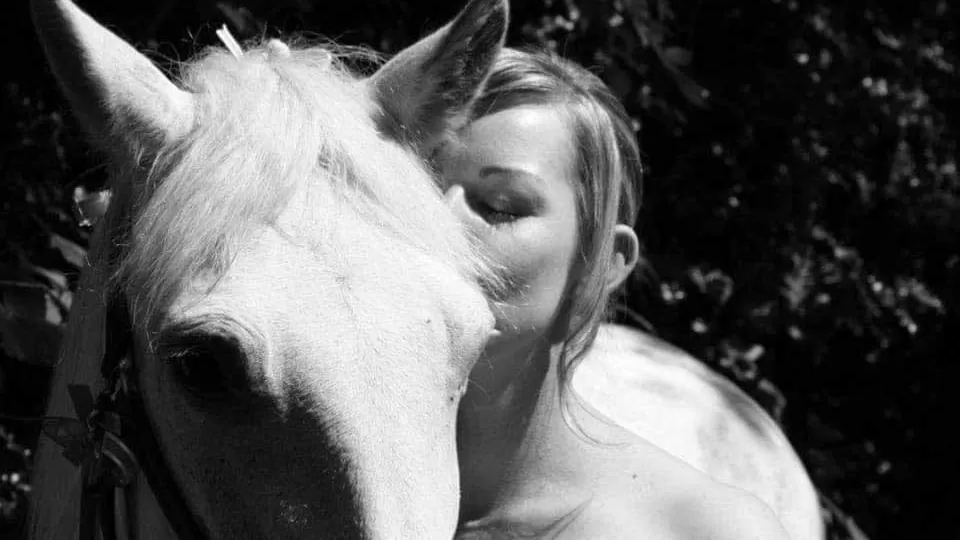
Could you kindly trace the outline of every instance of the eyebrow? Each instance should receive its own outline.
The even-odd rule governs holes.
[[[543,184],[545,181],[541,176],[530,171],[520,168],[505,166],[486,166],[480,169],[479,175],[481,179],[494,175],[517,176],[529,179],[539,184]]]

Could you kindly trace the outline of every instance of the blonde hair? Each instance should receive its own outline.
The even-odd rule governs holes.
[[[609,317],[613,294],[607,288],[607,279],[614,252],[614,227],[618,224],[634,225],[639,209],[643,171],[639,147],[630,118],[617,98],[601,79],[580,65],[544,51],[504,49],[497,61],[486,88],[475,109],[475,119],[521,105],[550,105],[566,117],[572,134],[580,183],[574,186],[577,195],[579,255],[572,270],[556,323],[556,330],[563,334],[558,376],[562,397],[568,386],[573,370],[596,338],[600,323]]]

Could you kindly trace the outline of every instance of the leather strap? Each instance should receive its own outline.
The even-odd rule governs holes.
[[[120,380],[125,380],[126,388],[120,391],[115,403],[116,411],[124,420],[125,431],[122,436],[129,444],[165,516],[180,540],[205,540],[209,535],[186,502],[163,454],[142,400],[134,382],[129,376]],[[130,353],[133,347],[132,326],[125,299],[119,296],[113,302],[108,313],[105,353],[109,355],[120,355],[112,358],[104,358],[104,369],[121,369],[132,360]],[[121,439],[113,442],[124,444]]]
[[[124,298],[118,296],[108,305],[104,349],[101,371],[106,382],[104,389],[94,402],[88,386],[71,386],[69,390],[78,418],[44,418],[43,432],[62,447],[66,458],[81,468],[82,488],[79,530],[79,540],[128,540],[135,537],[130,517],[129,491],[142,469],[168,522],[181,540],[204,540],[210,536],[184,499],[161,449],[132,376],[132,327]]]

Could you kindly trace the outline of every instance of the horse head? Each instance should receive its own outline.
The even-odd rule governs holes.
[[[368,78],[353,74],[335,48],[295,47],[275,39],[243,49],[209,51],[182,66],[173,78],[67,0],[32,0],[35,23],[52,69],[80,123],[109,161],[112,197],[109,209],[95,231],[53,387],[48,416],[76,416],[68,388],[104,389],[101,363],[118,341],[147,426],[167,476],[200,534],[215,538],[451,538],[456,525],[459,498],[454,426],[457,406],[469,373],[494,325],[482,288],[492,274],[483,256],[445,205],[425,159],[446,134],[463,124],[503,42],[507,18],[506,0],[474,0],[450,23],[396,56]],[[80,511],[63,500],[81,482],[80,473],[49,440],[39,448],[31,530],[39,538],[72,536]],[[130,519],[142,537],[163,537],[171,528],[158,510],[155,491],[142,476],[134,480]]]

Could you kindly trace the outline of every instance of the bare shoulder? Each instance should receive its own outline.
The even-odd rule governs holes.
[[[613,325],[603,325],[594,345],[574,372],[572,388],[582,404],[581,408],[646,440],[712,478],[720,485],[731,485],[754,495],[770,507],[793,537],[800,538],[822,538],[822,522],[816,491],[802,462],[778,424],[752,399],[731,382],[686,353],[661,340],[634,329]]]
[[[536,537],[560,540],[603,539],[608,540],[631,539],[662,540],[789,540],[787,534],[769,508],[753,496],[739,490],[718,484],[710,485],[698,484],[695,491],[676,493],[657,492],[655,500],[638,494],[609,492],[599,494],[554,522],[550,528],[541,531]]]
[[[780,539],[789,540],[787,533],[770,508],[754,496],[744,491],[717,483],[708,486],[700,485],[697,490],[678,495],[671,503],[668,522],[676,538],[695,538],[725,540],[776,540]]]
[[[579,415],[577,420],[585,434],[592,436],[594,441],[579,436],[578,441],[566,440],[569,452],[562,465],[578,479],[569,485],[582,496],[582,503],[564,515],[544,538],[572,539],[581,538],[668,540],[706,539],[725,540],[775,540],[788,538],[772,510],[757,498],[744,491],[719,482],[647,440],[619,426],[588,415]]]
[[[610,483],[595,491],[596,495],[577,521],[571,521],[568,538],[638,538],[668,540],[706,539],[715,540],[789,540],[788,535],[770,507],[748,492],[718,482],[670,456],[658,456],[655,450],[637,452],[634,446],[634,452],[624,460],[623,467],[633,467],[635,472],[622,476],[623,481]],[[644,464],[638,463],[637,455],[647,456]]]
[[[550,429],[537,438],[538,444],[528,455],[536,457],[528,463],[518,463],[524,474],[518,474],[495,509],[485,517],[463,527],[456,540],[504,540],[526,538],[569,540],[592,539],[616,540],[621,539],[669,540],[712,539],[720,540],[787,539],[771,510],[750,494],[718,482],[644,438],[573,403],[570,407],[569,425],[557,415],[551,416]]]
[[[699,493],[676,494],[672,496],[658,492],[656,499],[611,491],[598,492],[578,505],[555,509],[550,518],[535,520],[520,519],[504,520],[493,519],[467,525],[457,533],[455,540],[517,540],[521,539],[580,540],[590,539],[617,540],[790,540],[769,509],[753,496],[730,488],[713,489],[700,487]]]

